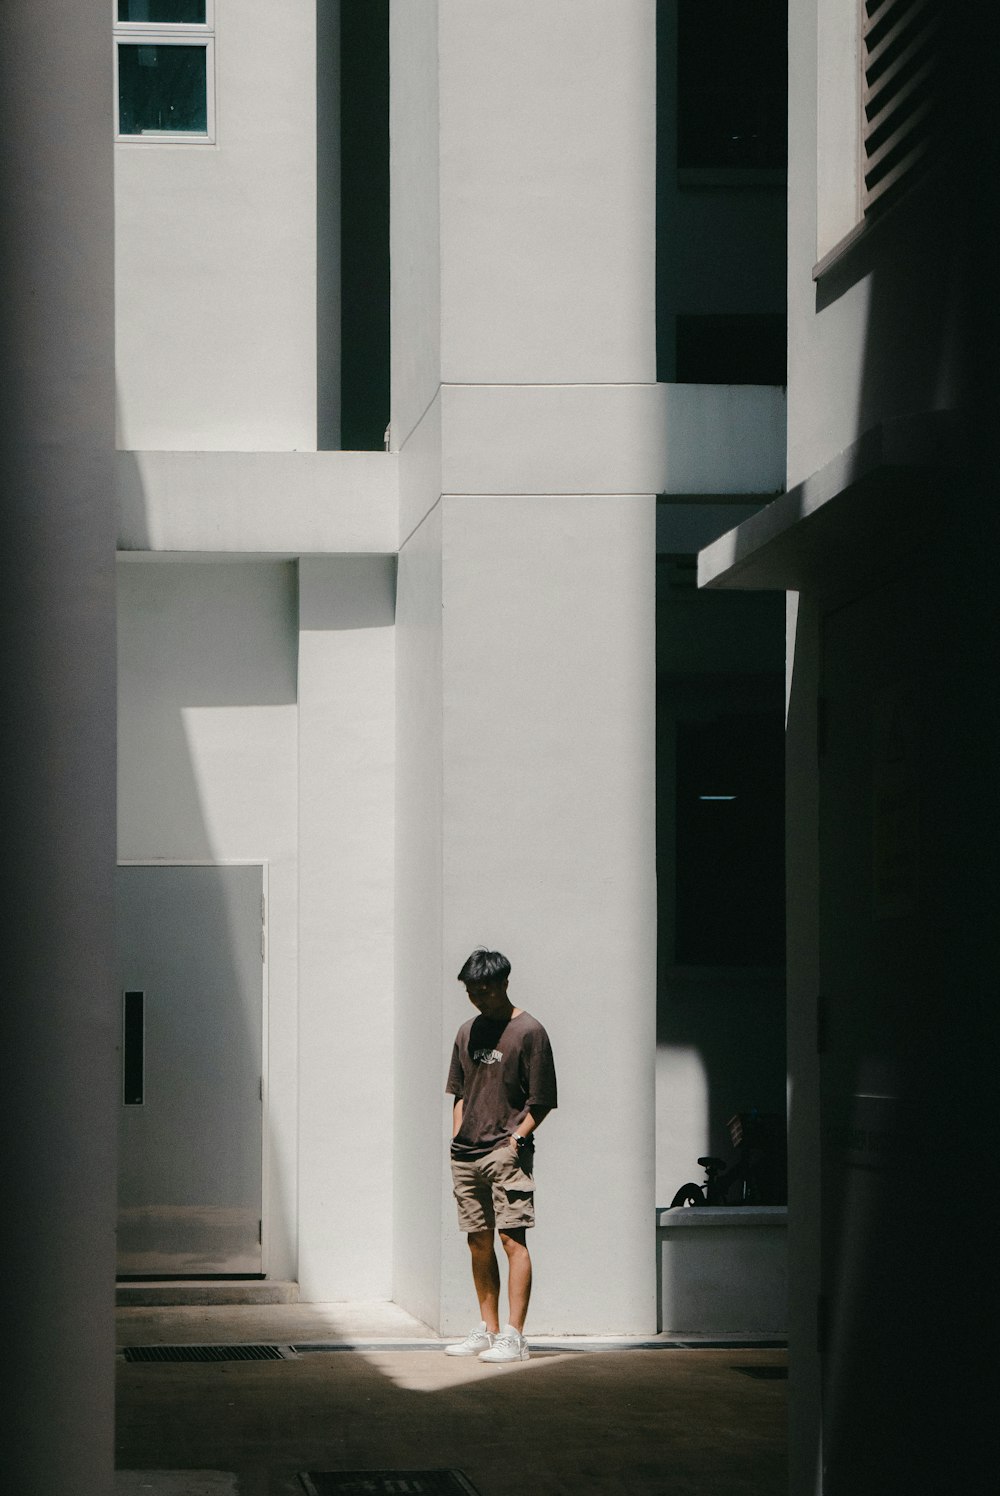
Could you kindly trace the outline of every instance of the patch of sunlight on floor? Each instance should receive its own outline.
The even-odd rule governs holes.
[[[367,1349],[355,1352],[396,1387],[409,1391],[433,1393],[487,1380],[497,1376],[520,1376],[536,1374],[556,1362],[573,1359],[573,1354],[550,1351],[535,1354],[527,1361],[499,1365],[482,1363],[475,1357],[448,1357],[441,1351],[393,1353]]]

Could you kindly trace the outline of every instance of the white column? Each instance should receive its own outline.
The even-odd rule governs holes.
[[[521,492],[497,496],[476,483],[474,453],[483,444],[537,432],[554,385],[567,392],[547,439],[562,448],[585,447],[596,405],[654,379],[655,8],[651,0],[433,0],[395,8],[394,105],[400,127],[435,110],[436,155],[425,127],[394,155],[393,218],[416,231],[397,251],[410,257],[394,278],[394,431],[401,449],[402,535],[399,602],[398,1031],[411,1033],[414,1048],[398,1046],[396,1297],[446,1330],[464,1328],[475,1303],[448,1182],[444,1072],[454,1031],[469,1011],[453,975],[474,944],[492,941],[512,959],[517,999],[552,1029],[565,1108],[548,1122],[539,1144],[540,1226],[532,1241],[539,1270],[530,1324],[535,1330],[651,1330],[655,1325],[653,1090],[655,1034],[653,498],[608,480],[615,461],[571,492],[551,493],[548,447],[535,465],[525,454]],[[438,1209],[439,1231],[403,1229],[401,1207]],[[579,1229],[595,1172],[602,1180],[601,1214]],[[433,224],[421,217],[421,202],[438,206]],[[489,391],[489,401],[469,400],[470,386]],[[419,957],[404,973],[404,950]],[[600,1269],[614,1259],[613,1282]]]
[[[114,1255],[118,1005],[113,978],[113,879],[115,860],[115,729],[113,443],[113,219],[109,12],[107,8],[43,1],[3,7],[0,23],[0,196],[5,206],[0,231],[0,384],[4,406],[0,444],[0,634],[5,646],[0,817],[4,839],[0,1027],[4,1154],[3,1236],[5,1353],[10,1368],[0,1463],[3,1490],[109,1495],[113,1480]]]
[[[400,450],[400,544],[396,608],[396,818],[395,1121],[393,1155],[394,1225],[393,1297],[408,1310],[433,1325],[439,1321],[442,1241],[440,1219],[444,1150],[442,1111],[442,717],[441,472],[438,52],[438,0],[390,0],[392,362],[392,445]]]
[[[337,557],[300,560],[299,713],[299,1285],[303,1300],[389,1298],[391,1283],[391,1160],[393,1107],[392,1020],[393,940],[393,778],[394,774],[393,623],[395,563],[391,557]]]
[[[443,995],[448,983],[442,969],[443,839],[441,506],[435,507],[400,552],[396,615],[397,679],[396,881],[394,1228],[393,1297],[408,1310],[434,1326],[440,1321],[441,1209],[445,1139],[443,1045],[451,1036],[443,1033]]]
[[[543,499],[533,496],[449,498],[444,517],[444,921],[446,1041],[472,1012],[454,974],[475,944],[489,943],[510,957],[512,999],[543,1022],[553,1040],[561,1103],[539,1134],[536,1167],[538,1225],[530,1238],[537,1275],[529,1326],[536,1332],[647,1333],[655,1329],[654,1180],[655,938],[655,803],[654,504],[644,496],[576,495]],[[457,1331],[470,1319],[468,1254],[455,1228],[453,1201],[445,1198],[442,1323]]]

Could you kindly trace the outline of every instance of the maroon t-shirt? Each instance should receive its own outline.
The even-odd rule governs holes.
[[[486,1156],[508,1139],[528,1111],[534,1107],[555,1108],[557,1104],[556,1078],[550,1042],[543,1025],[523,1010],[514,1018],[493,1021],[480,1014],[463,1024],[455,1039],[446,1092],[463,1101],[462,1125],[451,1146],[453,1158],[472,1159]]]

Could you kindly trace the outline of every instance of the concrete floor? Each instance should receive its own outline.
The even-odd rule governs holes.
[[[118,1345],[267,1343],[285,1346],[325,1343],[342,1348],[299,1352],[291,1359],[272,1362],[118,1363],[118,1496],[302,1496],[298,1471],[460,1469],[483,1496],[695,1496],[785,1496],[785,1381],[747,1372],[785,1366],[785,1351],[736,1344],[723,1348],[643,1342],[643,1350],[614,1342],[533,1340],[532,1360],[507,1367],[445,1357],[434,1332],[390,1305],[291,1304],[118,1309]]]

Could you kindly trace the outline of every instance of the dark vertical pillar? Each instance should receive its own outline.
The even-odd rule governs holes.
[[[338,450],[341,446],[341,259],[340,74],[340,0],[316,0],[316,78],[317,339],[317,446],[319,450]]]
[[[341,446],[346,450],[381,450],[390,410],[389,209],[389,103],[388,0],[340,0],[341,298]]]
[[[819,997],[819,722],[820,629],[818,605],[809,594],[789,593],[786,599],[787,699],[786,730],[787,1061],[789,1204],[788,1235],[788,1322],[790,1354],[788,1492],[816,1493],[820,1490],[821,1421],[820,1302],[820,1148],[819,1051],[821,1044]]]
[[[3,939],[0,943],[4,1352],[8,1373],[0,1456],[0,1488],[7,1491],[108,1496],[113,1481],[113,1328],[116,1003],[112,979],[115,764],[113,433],[113,221],[110,11],[70,0],[37,0],[0,11],[0,277],[0,626],[2,685],[0,768]]]
[[[656,178],[656,379],[662,383],[675,380],[675,310],[676,292],[670,283],[671,273],[672,238],[677,234],[677,223],[671,220],[677,171],[677,22],[676,5],[657,0]]]

